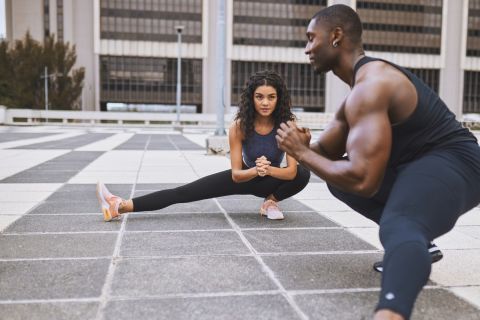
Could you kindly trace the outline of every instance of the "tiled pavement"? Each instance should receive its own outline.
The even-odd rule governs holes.
[[[376,226],[355,213],[332,197],[321,180],[313,176],[307,188],[295,197],[280,203],[286,214],[285,221],[269,221],[256,214],[261,200],[251,196],[232,196],[176,205],[155,212],[126,215],[120,222],[103,223],[94,193],[96,180],[102,180],[117,194],[128,197],[174,186],[229,167],[228,158],[204,155],[205,133],[193,132],[183,134],[143,129],[82,128],[72,129],[50,127],[0,127],[0,237],[0,319],[370,319],[379,291],[380,275],[372,271],[372,264],[382,257]],[[433,266],[431,281],[417,301],[413,319],[480,319],[480,207],[462,217],[454,230],[436,241],[445,253],[445,258]]]

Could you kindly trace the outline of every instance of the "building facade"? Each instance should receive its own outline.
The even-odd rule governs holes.
[[[260,69],[274,69],[284,76],[291,93],[294,107],[305,111],[334,112],[350,89],[332,74],[318,75],[313,72],[304,53],[306,27],[311,17],[321,8],[337,3],[347,4],[357,10],[363,22],[364,32],[363,38],[367,54],[389,60],[406,67],[424,79],[459,117],[464,113],[480,113],[480,0],[92,0],[88,1],[62,0],[6,0],[7,28],[7,40],[21,39],[28,29],[37,41],[50,34],[55,34],[58,40],[71,42],[76,45],[78,66],[86,67],[85,86],[82,95],[83,110],[107,110],[108,103],[124,103],[134,105],[174,105],[176,100],[177,64],[177,33],[174,27],[182,25],[182,105],[195,106],[196,112],[215,113],[217,88],[213,85],[218,67],[215,57],[217,30],[217,1],[226,1],[226,71],[224,89],[224,102],[226,106],[237,105],[240,93],[250,74]]]

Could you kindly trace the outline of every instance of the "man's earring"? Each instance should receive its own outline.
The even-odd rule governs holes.
[[[332,44],[334,48],[338,47],[338,41],[334,40],[336,41],[333,41],[333,44]]]

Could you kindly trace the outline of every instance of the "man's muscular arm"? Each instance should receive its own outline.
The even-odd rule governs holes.
[[[330,159],[331,155],[338,158],[339,154],[323,154],[329,150],[337,150],[341,152],[336,140],[322,140],[319,153],[315,146],[311,148],[301,142],[300,134],[292,123],[282,124],[277,133],[277,141],[281,149],[292,155],[300,162],[324,180],[342,190],[367,197],[373,196],[381,185],[385,169],[389,158],[391,146],[391,128],[388,113],[389,97],[387,88],[379,81],[371,82],[367,80],[356,85],[343,106],[343,110],[348,128],[348,134],[345,145],[348,159],[343,160]]]
[[[344,114],[344,105],[343,104],[339,110],[336,113],[334,118],[327,126],[316,141],[310,144],[310,149],[316,153],[321,155],[331,160],[338,160],[345,154],[346,150],[346,141],[348,133],[348,126]]]

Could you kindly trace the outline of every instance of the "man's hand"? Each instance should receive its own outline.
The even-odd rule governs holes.
[[[288,123],[282,123],[277,131],[276,139],[278,144],[279,148],[295,158],[297,160],[299,160],[304,152],[309,149],[309,146],[311,138],[310,130],[307,128],[301,128],[297,127],[295,123],[291,121],[286,122]]]
[[[271,162],[264,156],[260,156],[262,157],[257,158],[255,162],[256,162],[257,175],[261,177],[263,177],[267,175],[269,175],[269,171]]]

